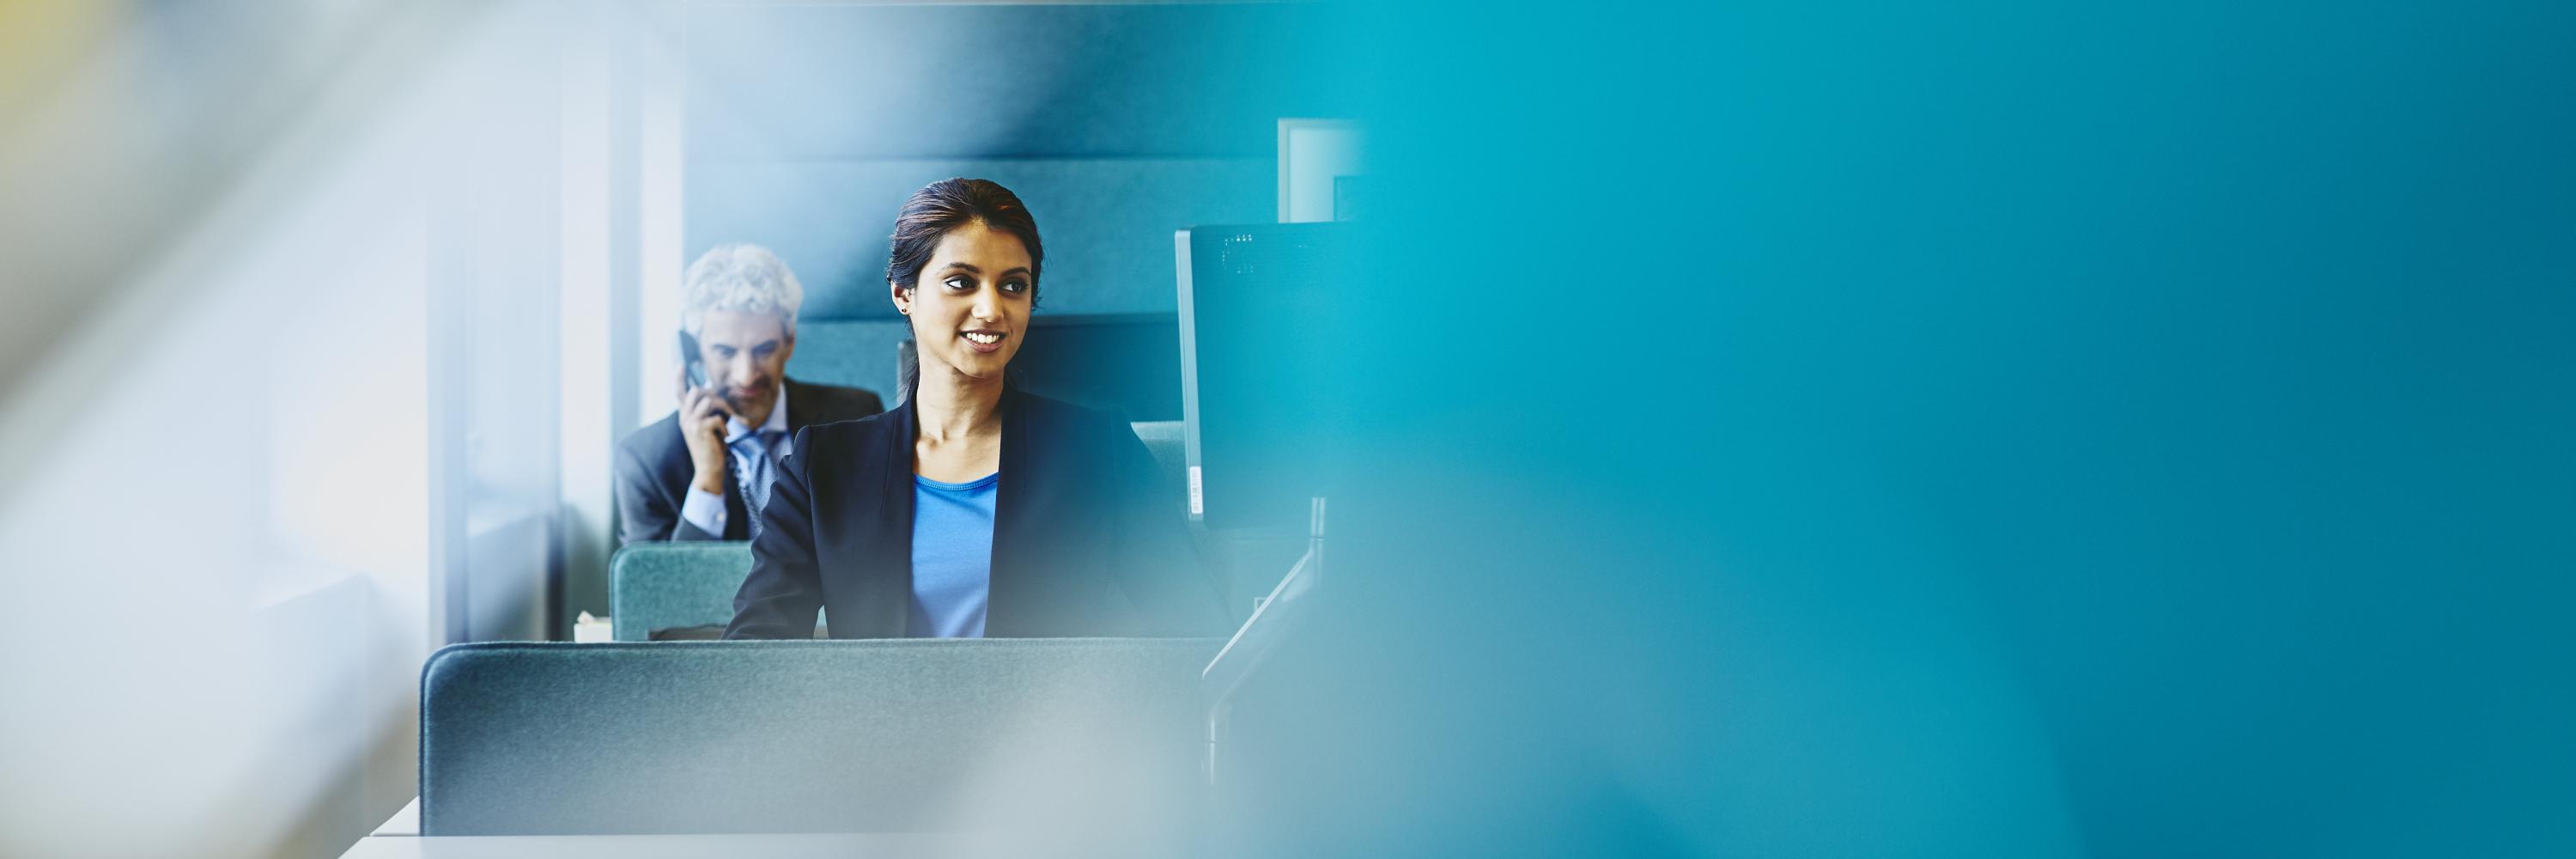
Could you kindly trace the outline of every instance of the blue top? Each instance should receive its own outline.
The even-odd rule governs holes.
[[[982,638],[986,627],[994,514],[999,472],[967,483],[944,483],[916,475],[912,552],[912,597],[906,630],[909,637]]]

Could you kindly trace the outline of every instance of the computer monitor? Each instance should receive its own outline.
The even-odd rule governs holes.
[[[1325,332],[1333,329],[1334,292],[1349,287],[1352,225],[1341,222],[1192,227],[1175,233],[1185,454],[1191,519],[1209,528],[1306,528],[1311,497],[1330,495],[1332,467],[1328,444],[1338,407]]]

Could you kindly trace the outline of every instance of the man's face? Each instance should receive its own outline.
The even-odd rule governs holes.
[[[794,334],[781,319],[771,315],[707,310],[701,317],[698,340],[709,383],[738,418],[755,428],[764,423],[776,402],[784,368],[794,349]]]

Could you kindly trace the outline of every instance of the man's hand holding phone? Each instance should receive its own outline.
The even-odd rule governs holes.
[[[684,435],[694,471],[692,487],[717,495],[724,494],[725,481],[729,479],[726,440],[728,434],[727,421],[733,416],[727,403],[712,387],[693,386],[684,366],[679,379],[678,424]]]

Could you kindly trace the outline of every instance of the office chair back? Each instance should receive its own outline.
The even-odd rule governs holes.
[[[748,542],[644,542],[625,545],[611,558],[611,636],[618,641],[646,641],[657,632],[680,630],[718,634],[733,616],[733,600],[753,564]]]

